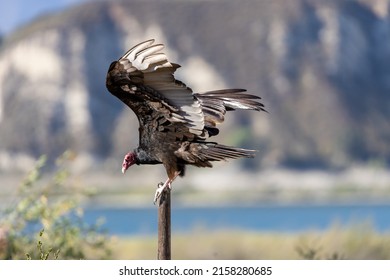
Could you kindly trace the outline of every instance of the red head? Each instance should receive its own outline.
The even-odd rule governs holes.
[[[122,173],[125,173],[127,169],[131,166],[136,163],[136,154],[134,152],[130,152],[125,155],[122,165]]]

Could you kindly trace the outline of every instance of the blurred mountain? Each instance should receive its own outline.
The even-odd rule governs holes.
[[[145,39],[154,38],[166,45],[169,58],[182,65],[176,75],[196,92],[227,87],[245,88],[262,97],[269,114],[241,112],[229,115],[219,138],[228,144],[258,149],[259,155],[256,160],[241,161],[246,168],[255,169],[261,166],[316,167],[338,168],[347,166],[351,163],[375,160],[390,163],[390,31],[389,0],[352,0],[194,1],[137,1],[133,0],[89,3],[57,14],[42,17],[3,39],[0,55],[0,169],[24,168],[30,160],[44,153],[54,158],[68,148],[78,153],[80,167],[86,168],[112,158],[121,161],[123,154],[138,143],[138,124],[134,114],[118,100],[107,92],[105,85],[105,75],[110,62],[119,58],[126,49]]]

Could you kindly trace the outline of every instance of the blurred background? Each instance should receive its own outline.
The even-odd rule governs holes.
[[[138,145],[138,123],[134,113],[105,89],[105,78],[109,64],[136,43],[152,38],[165,45],[169,59],[180,64],[175,76],[197,92],[231,87],[242,88],[261,97],[269,113],[237,112],[228,114],[216,142],[259,150],[257,158],[216,164],[213,169],[189,168],[186,176],[173,184],[173,234],[177,234],[177,258],[361,258],[374,259],[390,257],[390,99],[390,0],[319,0],[167,1],[98,1],[88,0],[39,1],[15,0],[0,2],[0,204],[14,209],[23,198],[19,187],[37,186],[37,198],[42,208],[51,207],[50,198],[58,201],[77,193],[76,205],[61,208],[64,215],[74,207],[87,223],[103,217],[103,226],[110,236],[119,236],[112,246],[127,247],[119,253],[114,249],[110,258],[155,258],[153,238],[156,231],[156,210],[152,204],[155,186],[166,177],[163,166],[135,166],[124,175],[120,172],[123,155]],[[197,253],[185,242],[189,237],[205,247]],[[60,185],[61,189],[49,194],[38,192]],[[4,237],[11,230],[4,226]]]

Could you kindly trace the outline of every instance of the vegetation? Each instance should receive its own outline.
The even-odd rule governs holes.
[[[72,153],[66,152],[56,162],[57,169],[52,178],[44,181],[41,175],[46,162],[46,157],[42,156],[38,161],[35,167],[27,176],[20,185],[18,198],[0,217],[0,259],[73,259],[96,258],[108,258],[110,252],[106,244],[107,237],[101,228],[99,223],[88,225],[84,223],[82,210],[79,206],[81,198],[87,194],[69,181],[69,173],[67,169],[67,164],[72,158]]]
[[[367,223],[347,228],[342,228],[336,225],[324,232],[284,233],[269,233],[230,231],[213,231],[197,230],[187,234],[172,234],[172,259],[297,259],[356,259],[363,260],[390,259],[390,234],[382,234],[375,232]],[[113,253],[111,259],[155,259],[156,255],[157,242],[154,236],[113,239],[109,243]]]
[[[81,199],[90,194],[76,185],[67,168],[72,158],[72,154],[67,152],[56,161],[56,170],[53,176],[45,179],[44,172],[46,160],[44,156],[39,159],[36,166],[26,177],[20,185],[18,198],[0,216],[0,259],[115,259],[155,259],[157,250],[156,236],[108,237],[103,231],[99,222],[89,226],[83,220],[83,212],[80,207]],[[390,259],[390,233],[377,233],[368,222],[346,228],[335,225],[326,231],[314,231],[298,233],[280,233],[250,232],[196,229],[188,233],[172,233],[172,259],[368,259]]]

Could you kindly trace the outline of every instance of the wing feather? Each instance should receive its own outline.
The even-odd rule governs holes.
[[[181,65],[169,62],[166,54],[162,52],[164,45],[154,43],[153,39],[138,44],[126,52],[119,60],[112,63],[109,69],[106,82],[108,90],[118,97],[136,113],[142,125],[149,124],[152,113],[155,119],[163,117],[164,121],[160,125],[173,126],[178,126],[167,130],[174,131],[175,137],[179,139],[189,138],[204,140],[209,137],[218,134],[217,124],[222,123],[227,111],[239,109],[265,111],[263,104],[258,101],[260,97],[245,93],[244,89],[230,89],[210,91],[201,93],[195,93],[181,81],[175,79],[174,73]],[[162,127],[159,131],[166,129]],[[221,156],[222,151],[218,151]]]
[[[225,89],[223,90],[219,90],[211,91],[200,93],[194,93],[195,97],[200,101],[205,118],[205,125],[215,127],[218,123],[222,123],[224,121],[224,117],[227,111],[239,109],[248,110],[265,111],[263,104],[258,101],[260,97],[254,95],[243,93],[247,91],[243,89]]]
[[[210,162],[245,157],[251,157],[255,156],[255,151],[225,146],[205,141],[206,139],[219,133],[217,125],[223,122],[227,111],[238,109],[264,111],[264,105],[259,102],[260,97],[245,93],[244,89],[230,89],[210,91],[201,93],[195,93],[181,81],[175,79],[174,72],[181,66],[170,62],[163,51],[165,45],[155,44],[153,39],[139,43],[131,48],[117,61],[111,62],[106,80],[106,85],[109,91],[121,100],[133,110],[137,116],[140,123],[139,133],[140,149],[156,162],[161,162],[167,166],[171,164],[176,165],[179,159],[191,164],[201,167],[212,167]],[[162,141],[166,142],[167,151],[156,148],[157,145],[149,145]],[[180,170],[179,166],[171,167]],[[171,168],[167,171],[169,176]]]
[[[130,88],[143,91],[138,98],[144,98],[146,107],[148,102],[161,100],[170,106],[164,106],[171,114],[167,117],[171,122],[183,124],[188,128],[187,130],[199,137],[204,137],[204,117],[200,103],[194,96],[192,90],[183,83],[175,79],[173,74],[180,65],[169,62],[166,55],[162,52],[164,45],[160,44],[154,44],[154,40],[149,40],[138,44],[125,53],[118,61],[121,66],[123,73],[120,72],[115,74],[125,76],[126,82]],[[142,103],[137,103],[138,107]],[[144,89],[153,89],[146,91]],[[128,103],[133,101],[127,100]],[[137,109],[133,110],[137,113]],[[164,110],[165,114],[168,111]]]

